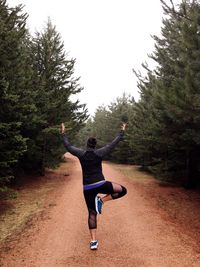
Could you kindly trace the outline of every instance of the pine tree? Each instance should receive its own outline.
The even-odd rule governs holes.
[[[139,84],[141,91],[141,99],[137,105],[135,116],[131,122],[134,126],[133,132],[139,135],[134,137],[131,142],[138,152],[140,161],[144,156],[146,163],[150,165],[155,172],[163,175],[174,176],[176,180],[180,177],[186,176],[190,185],[197,181],[198,177],[200,135],[199,96],[199,61],[200,57],[199,50],[200,39],[199,30],[199,22],[200,6],[198,1],[183,1],[176,11],[173,5],[169,6],[163,1],[161,1],[167,18],[163,20],[162,37],[153,36],[156,42],[154,53],[150,56],[158,63],[158,67],[153,71],[148,72],[146,79],[141,79]]]
[[[101,147],[111,142],[114,138],[120,131],[120,128],[123,122],[128,123],[129,115],[132,110],[132,106],[134,105],[134,100],[128,96],[124,95],[118,98],[107,106],[102,106],[98,107],[93,118],[88,120],[84,128],[79,132],[78,137],[79,143],[83,147],[85,147],[85,144],[88,137],[92,136],[97,138],[97,147]],[[119,144],[111,154],[107,155],[106,159],[122,163],[127,163],[131,161],[133,155],[127,140],[127,135],[126,133],[123,143]]]
[[[164,8],[169,18],[163,21],[164,25],[162,30],[163,38],[155,38],[157,42],[157,47],[155,57],[160,67],[158,70],[160,80],[158,84],[161,92],[158,97],[157,107],[162,109],[161,115],[165,126],[161,135],[169,145],[168,150],[168,157],[166,161],[168,165],[168,169],[176,173],[180,168],[186,170],[188,180],[191,185],[197,177],[197,159],[199,156],[200,132],[199,100],[199,71],[200,47],[199,22],[200,6],[198,1],[183,1],[177,12],[173,7],[169,7],[163,2]]]
[[[61,40],[61,36],[56,30],[49,19],[43,32],[37,32],[35,37],[33,38],[31,48],[31,54],[33,70],[33,78],[34,82],[33,84],[35,92],[34,102],[36,106],[39,120],[36,127],[29,136],[30,140],[31,148],[26,154],[24,160],[28,159],[26,164],[32,161],[32,167],[39,169],[44,173],[45,167],[55,167],[60,161],[60,157],[62,149],[62,144],[58,132],[58,125],[62,122],[66,122],[68,127],[73,129],[72,133],[78,130],[87,117],[87,110],[84,104],[80,104],[78,100],[74,103],[70,100],[70,96],[78,93],[83,89],[79,84],[79,78],[74,78],[74,71],[75,59],[68,59],[64,49],[64,44]]]
[[[133,109],[133,107],[135,103],[134,99],[129,96],[123,93],[122,97],[119,97],[113,102],[109,105],[109,112],[110,110],[109,119],[109,126],[111,130],[110,132],[110,136],[111,140],[110,141],[115,137],[117,133],[119,133],[122,123],[128,123],[130,115]],[[133,151],[130,147],[128,140],[129,136],[129,131],[126,131],[126,133],[123,139],[123,142],[120,142],[116,148],[114,150],[111,155],[111,160],[112,160],[119,163],[128,163],[132,162],[133,156]]]
[[[22,7],[10,8],[7,5],[6,1],[2,0],[0,2],[0,77],[0,105],[1,103],[0,116],[0,186],[5,185],[10,179],[14,177],[14,170],[19,158],[26,150],[26,139],[22,137],[20,131],[23,120],[25,116],[20,97],[20,92],[22,91],[23,81],[23,71],[21,68],[22,57],[21,56],[23,43],[26,33],[25,27],[27,14],[22,14]]]
[[[146,169],[150,166],[157,164],[159,160],[161,149],[160,150],[162,140],[159,139],[159,131],[162,126],[158,120],[159,116],[159,110],[155,108],[155,96],[157,92],[155,82],[156,82],[156,78],[154,73],[148,69],[146,65],[142,65],[147,69],[147,74],[144,78],[140,73],[135,73],[138,78],[138,87],[140,91],[140,99],[133,107],[130,113],[129,118],[129,131],[128,142],[133,152],[134,150],[133,160],[135,164],[142,165],[142,167]],[[158,155],[156,159],[152,156],[155,154]]]

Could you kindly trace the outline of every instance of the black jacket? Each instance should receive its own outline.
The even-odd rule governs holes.
[[[99,149],[96,149],[88,148],[85,150],[80,149],[75,147],[70,144],[66,135],[64,134],[62,135],[63,137],[64,144],[67,150],[73,155],[79,158],[80,163],[82,168],[83,180],[83,185],[95,183],[105,179],[102,172],[102,161],[104,156],[110,153],[115,146],[122,140],[124,133],[122,130],[115,139],[109,144]]]

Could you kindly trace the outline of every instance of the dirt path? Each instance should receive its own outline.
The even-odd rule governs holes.
[[[110,165],[106,163],[104,165],[104,172],[107,179],[120,183],[126,186],[128,190],[128,195],[121,199],[109,202],[104,207],[103,214],[98,217],[98,231],[99,247],[98,251],[90,251],[88,246],[89,236],[87,225],[87,212],[82,193],[81,176],[81,172],[79,164],[76,159],[71,157],[71,172],[66,183],[59,191],[52,194],[50,199],[51,207],[45,211],[43,215],[35,219],[30,225],[30,229],[26,229],[24,234],[20,237],[12,248],[8,248],[0,262],[0,266],[17,267],[62,267],[66,266],[73,267],[78,266],[82,267],[87,266],[110,267],[108,266],[153,267],[193,267],[200,266],[200,256],[192,239],[177,229],[172,222],[167,222],[163,220],[159,213],[143,196],[139,191],[135,189],[133,181],[125,177]]]

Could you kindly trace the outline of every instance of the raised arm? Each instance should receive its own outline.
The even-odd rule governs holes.
[[[73,155],[79,157],[80,157],[84,154],[84,150],[77,148],[76,147],[71,145],[65,133],[65,127],[63,122],[61,125],[61,134],[64,144],[65,148],[66,146],[67,151],[68,151]]]
[[[98,156],[103,157],[111,152],[115,147],[123,138],[126,127],[126,124],[124,124],[123,123],[122,128],[120,132],[114,140],[109,144],[108,144],[105,146],[101,148],[96,150],[95,152]]]

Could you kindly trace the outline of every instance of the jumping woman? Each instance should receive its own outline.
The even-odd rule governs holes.
[[[105,202],[123,197],[127,192],[126,188],[119,184],[108,181],[106,181],[102,172],[102,161],[105,155],[111,152],[114,147],[122,140],[126,128],[126,124],[123,124],[120,132],[114,140],[109,144],[99,149],[95,149],[96,147],[97,141],[94,137],[90,137],[87,141],[87,146],[86,151],[75,147],[70,144],[67,137],[65,133],[65,127],[63,122],[61,125],[61,133],[63,137],[64,144],[66,148],[70,153],[78,158],[80,162],[82,168],[83,180],[83,190],[84,196],[88,210],[88,224],[91,237],[90,248],[92,250],[96,250],[98,247],[98,241],[96,237],[97,221],[97,214],[102,214],[102,207]],[[105,194],[101,199],[98,195],[99,194]]]

